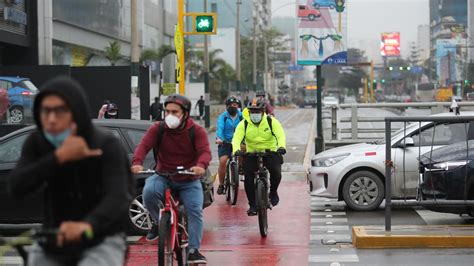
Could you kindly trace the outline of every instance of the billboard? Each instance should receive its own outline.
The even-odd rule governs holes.
[[[382,33],[381,42],[381,55],[386,57],[393,56],[400,56],[400,33],[398,32],[392,32],[390,33]]]
[[[296,53],[298,65],[311,65],[334,64],[347,64],[347,9],[345,0],[298,0],[296,9],[297,13],[297,49]]]
[[[461,48],[466,44],[466,39],[437,39],[436,42],[436,52],[435,56],[436,60],[436,69],[439,83],[442,85],[449,85],[454,82],[460,81],[463,71],[463,64],[466,54],[466,49]]]

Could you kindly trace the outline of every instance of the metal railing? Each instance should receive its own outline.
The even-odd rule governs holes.
[[[448,117],[389,117],[385,118],[385,137],[386,141],[385,158],[385,231],[391,231],[391,206],[420,206],[424,207],[435,206],[474,206],[474,200],[467,200],[467,188],[465,191],[464,200],[446,200],[434,198],[433,200],[423,200],[419,198],[415,201],[400,200],[392,201],[392,170],[394,166],[392,159],[392,123],[400,122],[406,124],[410,122],[417,122],[421,124],[423,122],[432,122],[436,124],[445,123],[468,123],[474,121],[474,116],[452,116]],[[432,141],[431,151],[432,153],[434,139]],[[420,180],[417,188],[420,189]],[[421,133],[421,128],[416,131]],[[469,136],[466,135],[466,143]],[[435,128],[433,131],[433,139],[434,137]],[[465,184],[467,187],[467,183],[465,179]],[[403,141],[407,141],[405,137]],[[402,170],[405,171],[404,167]]]
[[[452,102],[415,102],[413,103],[379,103],[357,104],[342,104],[337,107],[332,107],[331,112],[331,140],[337,142],[339,134],[350,134],[350,138],[345,137],[340,139],[345,139],[351,142],[361,142],[368,139],[383,138],[383,135],[376,137],[372,136],[368,137],[364,137],[363,135],[370,134],[382,134],[386,131],[383,125],[384,121],[384,117],[359,117],[358,113],[358,109],[365,108],[376,108],[392,110],[405,110],[408,108],[431,108],[431,114],[435,114],[445,112]],[[350,117],[341,117],[338,121],[337,112],[338,107],[340,109],[350,109],[351,113]],[[358,125],[362,122],[367,122],[380,123],[380,127],[370,128],[363,128]],[[460,102],[457,104],[461,107],[474,107],[474,102]],[[349,123],[351,124],[349,128],[338,128],[338,123]],[[396,128],[392,128],[392,132],[399,130]]]

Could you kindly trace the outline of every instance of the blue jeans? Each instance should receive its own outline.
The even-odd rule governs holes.
[[[150,213],[155,222],[159,221],[159,217],[160,209],[163,205],[166,189],[169,188],[179,193],[179,196],[184,205],[188,219],[189,249],[199,249],[202,238],[203,230],[203,217],[202,213],[203,201],[203,192],[200,180],[178,182],[172,181],[164,177],[155,174],[146,179],[143,191],[143,199],[145,206]]]

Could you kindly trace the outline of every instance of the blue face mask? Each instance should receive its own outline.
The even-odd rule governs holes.
[[[43,132],[45,136],[46,139],[56,148],[60,147],[66,138],[70,135],[71,129],[67,129],[62,132],[55,135],[52,134],[45,131]]]

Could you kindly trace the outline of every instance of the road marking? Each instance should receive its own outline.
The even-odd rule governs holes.
[[[322,231],[332,230],[341,231],[350,231],[350,229],[348,225],[333,225],[329,226],[325,225],[313,225],[310,227],[311,231],[321,230]]]
[[[344,216],[347,214],[344,212],[312,212],[311,214],[312,218],[314,216],[320,216],[325,217],[329,215],[334,216],[332,217],[340,216]]]
[[[322,223],[326,222],[341,223],[347,223],[348,221],[348,219],[346,218],[311,218],[311,223]]]
[[[324,236],[320,234],[311,234],[310,236],[310,240],[313,241],[326,240],[324,241],[335,240],[343,240],[345,241],[350,240],[350,236],[348,236],[348,234],[329,235],[324,235]]]
[[[359,257],[355,254],[342,254],[332,255],[334,254],[327,255],[323,255],[319,254],[317,255],[309,255],[309,261],[310,263],[327,262],[359,262]]]

